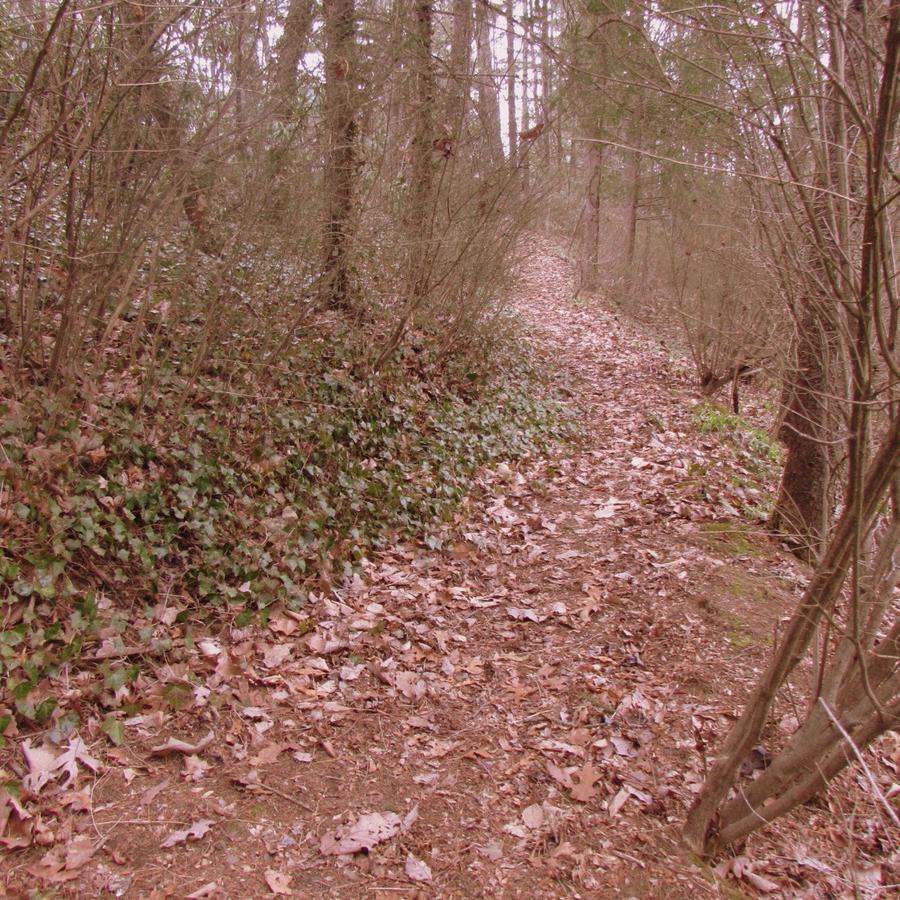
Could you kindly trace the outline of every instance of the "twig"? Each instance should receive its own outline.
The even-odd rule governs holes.
[[[858,748],[851,737],[830,709],[824,699],[820,696],[819,701],[829,718],[851,748],[863,770],[875,794],[895,826],[900,827],[900,819],[887,800]]]
[[[251,789],[259,789],[278,796],[294,804],[311,813],[316,813],[313,808],[293,796],[281,791],[262,782],[257,782],[251,785]]]

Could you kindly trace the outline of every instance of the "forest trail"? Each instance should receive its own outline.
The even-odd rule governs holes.
[[[802,581],[799,564],[735,517],[734,504],[752,499],[741,448],[721,435],[701,433],[687,372],[662,348],[602,308],[573,301],[570,266],[547,240],[535,238],[521,258],[515,301],[538,353],[553,359],[558,376],[582,411],[584,437],[567,454],[487,475],[455,543],[441,549],[399,548],[370,561],[361,579],[314,599],[309,622],[281,611],[271,617],[266,635],[232,635],[233,643],[203,647],[210,664],[208,687],[194,692],[194,707],[143,724],[146,746],[124,750],[91,791],[92,827],[104,847],[65,889],[71,895],[261,897],[275,895],[330,897],[703,897],[724,896],[717,876],[692,865],[677,843],[678,828],[704,772],[704,747],[721,739],[767,655],[773,630]],[[837,878],[849,861],[827,857],[816,841],[838,822],[830,806],[804,811],[802,840],[793,815],[755,840],[742,890],[768,883],[783,891]],[[164,756],[149,750],[170,736],[201,746]],[[228,688],[236,699],[225,705],[210,700]],[[338,855],[365,845],[369,854]]]

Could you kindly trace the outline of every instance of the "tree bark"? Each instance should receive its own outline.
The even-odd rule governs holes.
[[[587,165],[588,171],[582,228],[581,250],[579,264],[579,290],[592,291],[596,289],[598,280],[599,235],[600,225],[600,191],[603,157],[603,149],[601,144],[592,140],[587,146]]]
[[[134,56],[133,63],[140,73],[137,79],[149,101],[149,111],[161,132],[175,173],[181,180],[181,197],[184,214],[202,250],[215,254],[221,253],[221,241],[213,235],[207,218],[208,204],[205,191],[188,147],[187,128],[180,115],[179,100],[172,83],[165,79],[165,65],[154,49],[159,36],[185,13],[179,12],[172,21],[156,24],[142,8],[124,3],[128,44]]]
[[[445,120],[451,130],[451,137],[458,142],[463,129],[470,102],[471,68],[471,47],[473,27],[473,15],[472,0],[453,0],[453,25],[451,40],[449,61],[450,81],[446,89]]]
[[[814,310],[804,303],[796,329],[794,344],[795,363],[787,378],[783,396],[784,416],[779,435],[786,448],[787,453],[777,500],[769,522],[770,528],[793,547],[798,556],[811,562],[819,557],[830,519],[829,481],[830,469],[825,430],[827,419],[829,387],[832,380],[829,376],[830,342]]]
[[[299,64],[308,45],[310,32],[315,14],[315,0],[291,0],[284,24],[284,31],[276,46],[275,90],[276,96],[276,115],[283,119],[289,118],[297,97]]]
[[[515,169],[517,164],[517,142],[518,136],[516,106],[516,69],[513,0],[506,0],[506,23],[507,31],[506,35],[507,89],[507,111],[508,121],[507,126],[509,160],[511,168]]]
[[[476,0],[475,13],[478,76],[477,81],[478,112],[488,149],[489,159],[492,165],[498,168],[505,162],[502,143],[498,87],[494,74],[494,63],[491,42],[491,24],[488,5]]]
[[[845,509],[820,563],[788,625],[782,642],[757,685],[740,718],[729,733],[721,752],[711,769],[701,792],[689,813],[684,831],[685,840],[694,852],[707,855],[718,847],[721,839],[714,824],[721,806],[732,786],[741,764],[760,737],[776,694],[803,658],[823,618],[831,613],[844,585],[858,546],[870,534],[885,497],[895,487],[900,469],[900,426],[896,419],[869,468],[857,509]]]
[[[434,207],[434,129],[433,114],[435,99],[435,77],[432,54],[433,28],[432,0],[415,0],[415,29],[411,40],[414,89],[412,114],[414,123],[407,229],[407,300],[402,315],[374,364],[375,370],[379,369],[400,345],[412,316],[427,302],[430,291],[429,285],[432,262],[432,242]]]
[[[354,290],[350,259],[356,161],[356,141],[357,137],[355,76],[354,67],[356,60],[356,18],[354,0],[324,0],[323,9],[325,20],[325,118],[329,141],[325,169],[324,291],[327,302],[335,308],[348,309],[353,306]]]

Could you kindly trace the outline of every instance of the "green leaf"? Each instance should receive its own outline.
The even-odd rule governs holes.
[[[67,711],[58,718],[54,726],[49,732],[49,736],[54,743],[61,743],[72,735],[77,729],[80,722],[80,716],[74,711]]]
[[[120,720],[109,715],[102,724],[101,729],[115,746],[121,746],[124,742],[124,726],[121,720]]]
[[[46,698],[38,704],[35,708],[33,716],[34,721],[38,724],[45,724],[50,718],[58,705],[56,700],[52,698]]]

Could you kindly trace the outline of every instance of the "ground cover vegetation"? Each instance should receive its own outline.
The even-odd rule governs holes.
[[[545,628],[547,659],[540,672],[582,711],[580,677],[564,660],[618,658],[583,642],[600,627],[644,634],[628,617],[721,613],[728,653],[748,653],[751,669],[707,646],[696,650],[743,686],[741,712],[679,705],[670,739],[696,756],[680,796],[660,762],[653,776],[622,773],[619,758],[644,762],[648,734],[663,725],[664,657],[623,645],[660,707],[603,681],[604,710],[563,719],[580,768],[552,764],[540,777],[569,804],[599,804],[613,820],[635,798],[646,815],[666,817],[702,867],[781,817],[799,816],[852,766],[872,799],[874,891],[896,881],[897,761],[884,749],[900,717],[898,536],[900,536],[897,328],[897,66],[900,65],[900,4],[845,0],[687,5],[619,0],[264,0],[232,3],[16,1],[0,9],[0,843],[22,852],[24,872],[53,885],[77,880],[104,843],[43,808],[52,781],[114,764],[155,725],[209,718],[209,700],[264,711],[289,695],[306,706],[315,728],[339,727],[357,704],[419,703],[418,728],[506,659],[499,600],[517,628]],[[630,886],[585,872],[608,864],[567,841],[564,813],[530,795],[522,848],[570,848],[546,864],[552,890]],[[322,856],[350,857],[408,832],[416,820],[355,818],[321,845]],[[779,890],[739,854],[716,875],[762,892]],[[705,599],[697,607],[664,579],[670,564],[681,579],[702,579],[732,605]],[[476,620],[458,611],[465,592],[479,614],[469,662],[448,649]],[[236,714],[229,731],[256,745],[270,714]],[[606,736],[620,706],[647,734]],[[632,589],[628,608],[597,572],[634,560],[609,575]],[[831,868],[827,890],[861,889],[857,861],[844,881]],[[183,837],[162,847],[204,840],[212,819],[194,819]],[[411,849],[404,877],[430,881],[431,869]],[[420,577],[422,617],[398,587]],[[477,888],[519,890],[475,867]],[[605,764],[618,787],[608,797],[594,787]],[[271,894],[287,893],[284,871],[266,870]],[[590,598],[576,617],[561,583]],[[648,515],[662,523],[667,545],[654,549]],[[173,749],[198,760],[210,742]],[[508,723],[528,690],[510,693]],[[474,884],[449,880],[444,887],[463,896]],[[484,572],[465,568],[473,553],[485,559]],[[406,739],[382,729],[370,743]],[[179,777],[198,782],[200,761]]]

